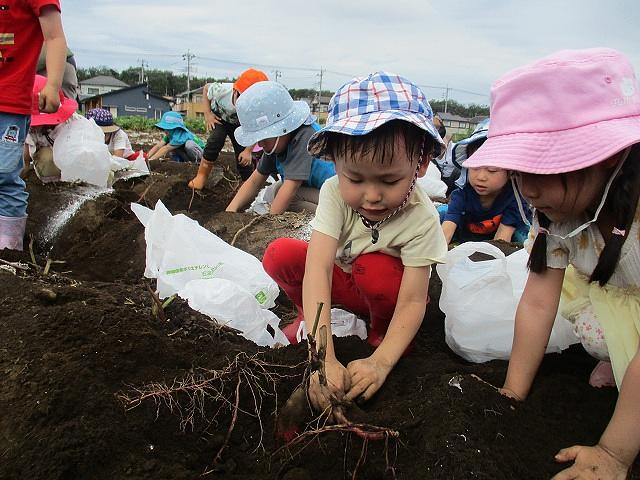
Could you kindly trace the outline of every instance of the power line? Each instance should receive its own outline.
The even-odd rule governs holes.
[[[219,58],[198,56],[199,60],[231,65],[248,66],[252,66],[269,70],[273,70],[277,81],[282,75],[282,71],[295,71],[312,72],[317,76],[318,68],[299,66],[292,66],[262,63],[238,61]],[[142,56],[168,58],[181,58],[187,61],[187,67],[188,87],[192,71],[192,64],[191,60],[196,56],[189,51],[185,54],[170,54],[165,53],[161,54],[151,53],[133,53],[77,48],[76,51],[94,53],[105,55],[134,56]],[[422,84],[418,84],[419,87],[424,88],[443,90],[447,99],[449,92],[457,92],[486,98],[490,98],[488,94],[447,86]],[[321,73],[351,78],[357,77],[357,75],[323,68],[321,68]],[[148,62],[145,67],[149,68]]]

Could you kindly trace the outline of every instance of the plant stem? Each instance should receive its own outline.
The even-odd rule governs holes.
[[[311,335],[315,338],[316,332],[320,317],[321,312],[323,308],[324,303],[322,302],[318,302],[317,310]]]

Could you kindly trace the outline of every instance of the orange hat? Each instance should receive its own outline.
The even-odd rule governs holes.
[[[234,83],[233,88],[240,93],[242,93],[247,89],[254,84],[258,82],[265,81],[269,80],[266,74],[262,71],[251,68],[242,73]]]

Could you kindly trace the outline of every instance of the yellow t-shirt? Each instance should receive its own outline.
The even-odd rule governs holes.
[[[351,272],[351,265],[358,256],[366,253],[381,252],[401,259],[404,266],[415,267],[427,266],[436,263],[444,263],[447,251],[447,244],[439,222],[439,216],[433,204],[420,188],[415,189],[405,207],[381,226],[377,243],[372,243],[371,230],[364,225],[357,213],[347,205],[340,195],[338,187],[338,176],[326,180],[320,191],[319,202],[311,227],[315,230],[338,240],[338,249],[336,255],[336,263],[346,272]]]

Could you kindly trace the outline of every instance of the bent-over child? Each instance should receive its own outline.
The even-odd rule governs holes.
[[[513,348],[502,393],[521,401],[527,397],[544,354],[558,307],[565,318],[571,321],[587,352],[601,361],[593,372],[590,381],[595,387],[614,383],[620,390],[612,418],[596,445],[564,448],[554,458],[559,462],[575,462],[553,479],[624,479],[640,449],[640,317],[640,255],[638,198],[640,194],[640,92],[634,72],[628,60],[614,49],[598,49],[562,51],[510,72],[493,84],[491,99],[492,124],[488,140],[466,163],[469,168],[496,167],[513,171],[518,189],[535,210],[533,230],[535,237],[529,260],[530,273],[516,313]]]
[[[313,156],[307,150],[307,144],[312,135],[320,128],[305,101],[294,101],[284,86],[276,82],[266,81],[257,83],[246,90],[238,100],[236,106],[241,126],[235,130],[236,139],[242,145],[252,146],[257,143],[264,150],[256,169],[242,185],[226,209],[231,212],[236,212],[251,203],[265,184],[270,175],[280,175],[280,180],[269,188],[270,213],[274,214],[281,213],[287,210],[298,211],[304,210],[314,212],[318,203],[319,190],[326,180],[336,174],[334,163]]]
[[[253,145],[243,148],[235,139],[234,132],[240,124],[236,110],[236,103],[239,97],[247,89],[255,83],[268,80],[267,74],[259,70],[249,68],[240,74],[235,83],[221,82],[206,83],[203,88],[202,101],[204,112],[206,130],[211,132],[207,140],[197,175],[188,184],[189,188],[202,190],[215,162],[223,148],[227,137],[231,140],[236,161],[236,167],[241,178],[245,180],[250,176],[254,169],[252,158]]]
[[[198,136],[194,134],[186,127],[183,117],[179,112],[170,111],[164,113],[159,121],[155,126],[163,130],[165,134],[162,139],[155,144],[148,153],[148,159],[149,161],[169,156],[171,160],[178,162],[198,162],[202,158],[204,143]]]
[[[55,113],[45,113],[38,110],[37,103],[38,94],[42,89],[48,80],[44,77],[36,74],[33,89],[33,105],[29,132],[25,140],[24,157],[24,167],[23,176],[32,167],[39,179],[44,183],[56,182],[60,179],[60,171],[54,162],[53,149],[54,141],[58,136],[63,126],[81,117],[76,112],[78,106],[77,102],[66,97],[60,89],[59,94],[60,106]]]
[[[298,239],[282,238],[271,243],[265,251],[263,266],[298,308],[298,317],[284,332],[291,341],[296,342],[296,331],[304,320],[308,332],[312,332],[318,303],[325,304],[318,324],[327,328],[326,373],[328,388],[322,388],[316,375],[310,380],[309,397],[315,408],[322,411],[341,400],[368,399],[379,389],[402,355],[408,352],[425,315],[431,264],[444,262],[447,250],[435,207],[421,189],[415,187],[417,178],[426,174],[435,143],[442,141],[432,122],[432,110],[423,92],[409,80],[391,73],[379,72],[363,78],[356,78],[342,86],[331,99],[326,126],[311,137],[308,148],[311,154],[325,158],[335,163],[337,174],[323,185],[309,243]],[[368,343],[375,348],[371,356],[350,362],[346,367],[336,356],[331,331],[330,306],[338,303],[358,315],[369,317]]]

